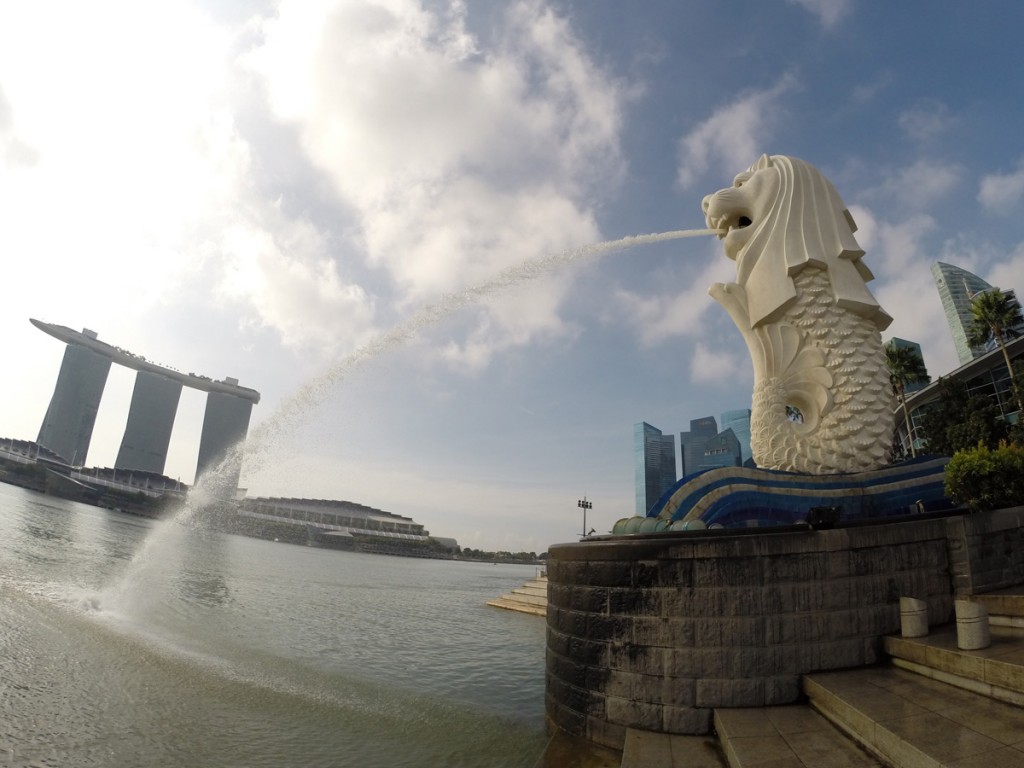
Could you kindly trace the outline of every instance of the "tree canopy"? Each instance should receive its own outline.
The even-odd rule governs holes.
[[[983,346],[994,340],[1002,351],[1019,411],[1024,412],[1019,384],[1005,345],[1006,341],[1019,335],[1018,328],[1024,323],[1019,302],[1012,293],[1005,293],[997,289],[993,289],[977,294],[972,298],[970,307],[972,322],[968,330],[968,343],[974,346]]]
[[[939,394],[937,401],[926,408],[921,421],[921,430],[925,438],[927,451],[934,454],[952,456],[956,451],[972,449],[980,444],[993,448],[1008,437],[1008,425],[1001,417],[999,407],[988,398],[981,396],[970,397],[965,384],[941,377],[938,382]]]
[[[891,340],[885,347],[886,362],[893,391],[898,397],[903,410],[909,443],[912,456],[916,456],[916,449],[914,443],[914,435],[906,403],[905,390],[907,384],[927,383],[931,380],[921,356],[915,348],[898,346]]]

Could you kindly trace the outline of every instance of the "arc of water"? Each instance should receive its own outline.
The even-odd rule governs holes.
[[[303,413],[326,397],[327,392],[361,365],[393,347],[408,340],[421,330],[437,323],[468,305],[476,303],[522,282],[533,279],[580,260],[643,245],[691,237],[722,234],[718,229],[693,229],[632,236],[578,247],[528,260],[503,270],[486,281],[458,292],[445,293],[435,302],[423,306],[411,316],[356,350],[326,372],[307,383],[292,397],[281,405],[273,416],[254,430],[247,442],[247,449],[260,445],[273,433],[298,420]],[[259,468],[250,463],[249,470]]]
[[[577,261],[639,246],[685,238],[721,234],[719,229],[693,229],[631,236],[578,247],[532,259],[504,269],[492,278],[458,292],[445,293],[435,302],[425,305],[408,318],[354,351],[327,371],[307,383],[279,407],[273,416],[253,430],[245,444],[248,469],[256,472],[262,464],[258,448],[265,444],[271,435],[298,421],[302,414],[325,398],[329,390],[343,380],[361,365],[395,346],[408,340],[421,330],[437,323],[468,305],[476,303],[522,282],[536,278]],[[224,461],[239,461],[241,446],[236,446]],[[206,476],[219,474],[215,470]],[[202,486],[202,477],[196,485]]]
[[[643,245],[691,237],[723,234],[716,229],[694,229],[632,236],[579,247],[533,259],[503,270],[490,279],[457,293],[445,293],[438,301],[424,306],[407,319],[353,352],[326,372],[306,384],[293,396],[282,404],[272,417],[255,429],[244,443],[232,447],[216,469],[211,470],[197,480],[182,511],[172,520],[166,521],[153,532],[139,549],[116,585],[106,591],[109,597],[121,597],[130,589],[138,569],[144,567],[167,536],[161,529],[174,524],[194,525],[201,521],[204,507],[217,508],[219,504],[208,504],[234,496],[235,489],[222,487],[226,478],[238,476],[232,472],[222,472],[221,467],[234,466],[241,462],[244,448],[249,470],[258,472],[267,456],[260,456],[260,449],[266,446],[271,436],[299,420],[302,414],[325,397],[329,389],[344,379],[360,366],[396,345],[406,341],[422,329],[440,321],[464,307],[520,283],[583,259]]]

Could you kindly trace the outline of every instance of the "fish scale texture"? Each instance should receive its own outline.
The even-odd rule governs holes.
[[[865,472],[887,464],[895,405],[880,334],[872,321],[835,305],[827,272],[810,266],[794,277],[798,298],[776,324],[796,329],[802,349],[815,348],[824,356],[824,366],[831,378],[831,398],[812,427],[792,421],[786,411],[796,389],[807,388],[808,369],[807,355],[795,355],[793,360],[777,364],[773,375],[755,383],[751,419],[752,451],[758,466],[811,473]],[[767,344],[765,354],[778,356],[781,352]]]

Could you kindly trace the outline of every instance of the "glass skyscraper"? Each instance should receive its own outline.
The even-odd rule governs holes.
[[[682,459],[682,475],[685,476],[701,469],[704,455],[704,445],[707,440],[714,437],[718,434],[718,426],[714,417],[709,416],[691,420],[689,432],[680,432],[680,440]]]
[[[751,433],[750,428],[751,409],[738,409],[721,413],[722,430],[731,429],[739,443],[740,457],[740,466],[753,466],[752,454],[750,444]]]
[[[641,422],[634,425],[635,500],[635,514],[642,516],[657,502],[661,495],[675,484],[677,478],[676,473],[675,443],[673,435],[665,435],[658,429],[645,422]]]
[[[971,347],[967,340],[968,330],[972,322],[970,309],[971,299],[979,293],[993,290],[993,286],[974,274],[956,266],[936,261],[931,268],[953,338],[961,365],[965,365],[988,350],[982,347]]]
[[[903,348],[913,350],[924,363],[922,347],[919,343],[903,339],[894,336],[890,341],[896,349]],[[905,384],[905,393],[909,395],[924,388],[928,382],[923,382],[909,383]]]

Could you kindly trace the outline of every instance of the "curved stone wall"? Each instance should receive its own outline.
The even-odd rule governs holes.
[[[553,546],[549,549],[546,712],[551,725],[606,746],[622,749],[626,727],[670,733],[707,734],[715,707],[748,707],[792,703],[798,699],[800,674],[872,664],[881,658],[881,637],[899,629],[899,596],[915,597],[927,601],[930,624],[947,622],[952,612],[951,579],[945,518],[830,530],[730,531],[622,537]]]

